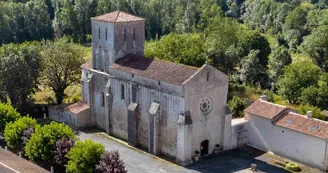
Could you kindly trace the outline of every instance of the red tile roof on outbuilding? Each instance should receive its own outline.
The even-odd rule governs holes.
[[[0,172],[10,172],[33,173],[48,173],[50,172],[46,170],[39,166],[20,157],[11,152],[7,151],[6,151],[0,147],[0,165],[4,165],[1,167],[0,168]]]
[[[77,114],[89,108],[87,104],[88,103],[82,102],[84,101],[80,101],[75,103],[65,104],[57,105],[49,107],[49,109],[61,111],[69,111],[75,114]]]
[[[250,113],[255,115],[264,117],[269,119],[273,119],[276,116],[283,112],[287,109],[287,107],[276,104],[269,102],[261,100],[258,100],[252,104],[244,110],[244,112]]]
[[[305,116],[291,112],[288,113],[280,117],[274,124],[283,127],[300,132],[306,134],[324,139],[328,139],[328,123],[314,118],[309,118]],[[315,130],[311,129],[315,126],[319,127]]]
[[[109,13],[99,16],[90,18],[92,19],[90,20],[102,21],[115,23],[116,22],[122,22],[139,21],[145,21],[145,19],[140,17],[135,16],[121,11],[116,11]]]
[[[155,80],[172,84],[179,86],[182,86],[183,82],[193,75],[199,68],[170,62],[158,60],[153,59],[135,55],[133,53],[119,59],[113,64],[112,68],[118,70],[148,78]]]

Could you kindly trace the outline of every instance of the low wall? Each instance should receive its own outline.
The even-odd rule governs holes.
[[[226,127],[224,130],[225,131],[224,148],[223,148],[225,151],[234,149],[246,144],[247,142],[247,121],[243,118],[235,119],[231,119],[231,115],[228,115],[225,117]],[[229,126],[228,124],[229,122]]]

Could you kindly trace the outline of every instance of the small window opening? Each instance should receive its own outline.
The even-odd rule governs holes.
[[[124,86],[125,85],[121,84],[121,99],[125,99]]]
[[[134,74],[132,74],[132,78],[134,78]]]
[[[106,27],[105,36],[106,42],[108,37],[107,29]]]
[[[282,133],[284,133],[284,130],[282,130]]]
[[[162,82],[158,81],[158,85],[161,85],[161,83]]]
[[[210,72],[207,72],[206,80],[209,81],[210,77]]]
[[[101,94],[101,106],[104,106],[105,104],[105,96],[103,91]]]
[[[319,127],[318,126],[314,126],[310,129],[313,131],[317,130]]]
[[[136,37],[135,28],[133,28],[133,40],[136,40]]]
[[[99,39],[101,39],[100,28],[99,26],[98,35]]]
[[[288,124],[290,124],[295,121],[293,120],[288,120]]]
[[[125,37],[127,37],[126,33],[126,29],[124,29],[124,40],[125,42],[127,38]]]

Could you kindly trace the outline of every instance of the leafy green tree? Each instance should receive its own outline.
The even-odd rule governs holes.
[[[308,36],[304,38],[304,41],[301,46],[304,52],[306,52],[316,63],[316,64],[327,72],[328,72],[328,25],[323,25],[314,30],[313,33]]]
[[[0,103],[0,132],[3,132],[7,124],[8,123],[13,122],[20,118],[20,114],[16,111],[16,109],[11,106],[12,105]]]
[[[75,135],[72,129],[68,126],[62,123],[60,123],[52,122],[52,123],[42,126],[37,126],[35,132],[27,143],[25,148],[26,154],[31,161],[38,163],[45,163],[50,164],[55,163],[54,152],[56,141],[64,137],[69,138],[75,138]]]
[[[244,112],[243,112],[246,107],[246,102],[245,100],[240,98],[236,96],[232,96],[234,97],[230,100],[229,99],[228,105],[230,109],[231,110],[233,115],[231,116],[236,117],[242,117],[244,116]]]
[[[7,123],[6,128],[5,126],[4,134],[5,140],[8,146],[17,151],[18,150],[19,151],[23,150],[25,146],[23,140],[23,132],[29,128],[35,128],[37,125],[37,121],[34,119],[27,116],[19,119],[14,122]]]
[[[308,111],[312,111],[312,117],[323,120],[327,120],[326,119],[325,115],[322,114],[320,109],[316,107],[308,105],[309,104],[304,104],[306,105],[301,105],[298,110],[300,114],[301,114],[305,115],[307,112]]]
[[[291,56],[289,53],[287,48],[283,46],[280,46],[273,50],[272,56],[269,60],[269,65],[268,63],[269,72],[268,70],[269,76],[273,82],[276,82],[279,77],[284,73],[284,68],[292,62]]]
[[[177,34],[171,33],[161,38],[161,40],[152,42],[147,44],[145,51],[145,56],[152,57],[164,60],[175,62],[198,67],[202,66],[205,62],[205,53],[204,42],[199,34]]]
[[[71,149],[67,155],[67,157],[69,160],[66,168],[66,172],[69,173],[93,173],[95,170],[96,166],[99,162],[101,159],[102,154],[106,151],[103,145],[99,143],[96,143],[91,140],[85,140],[84,142],[80,141],[77,141],[75,145]]]
[[[277,83],[276,86],[278,90],[278,94],[282,96],[284,99],[288,99],[290,103],[296,103],[299,101],[301,94],[302,90],[312,85],[316,85],[318,83],[320,72],[320,68],[312,63],[310,62],[303,61],[303,62],[294,63],[287,66],[285,70],[285,73],[279,78]]]
[[[65,96],[64,90],[71,84],[78,83],[80,79],[80,67],[84,61],[83,58],[83,53],[79,50],[71,43],[66,43],[65,39],[61,39],[54,42],[49,41],[45,43],[41,52],[42,61],[41,62],[41,73],[40,77],[43,84],[51,88],[55,93],[57,104],[61,104]]]
[[[267,97],[267,101],[270,102],[274,102],[274,93],[271,91],[267,89],[263,91],[263,94]]]
[[[203,31],[212,23],[215,18],[219,18],[223,17],[223,12],[221,8],[215,1],[216,0],[201,0],[200,3],[198,11],[199,11],[200,19],[198,26],[198,28],[202,31]]]
[[[40,56],[39,54],[40,48],[39,44],[35,42],[30,43],[16,44],[11,44],[5,45],[0,48],[0,68],[1,66],[0,77],[2,82],[0,82],[0,90],[3,95],[8,96],[12,105],[20,111],[21,111],[22,106],[26,104],[29,99],[29,95],[35,92],[35,90],[37,83],[37,79],[39,75],[40,60]]]

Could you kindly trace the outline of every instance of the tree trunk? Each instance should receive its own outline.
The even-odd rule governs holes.
[[[66,89],[54,89],[56,99],[56,103],[58,104],[62,104],[65,96],[64,90]]]

